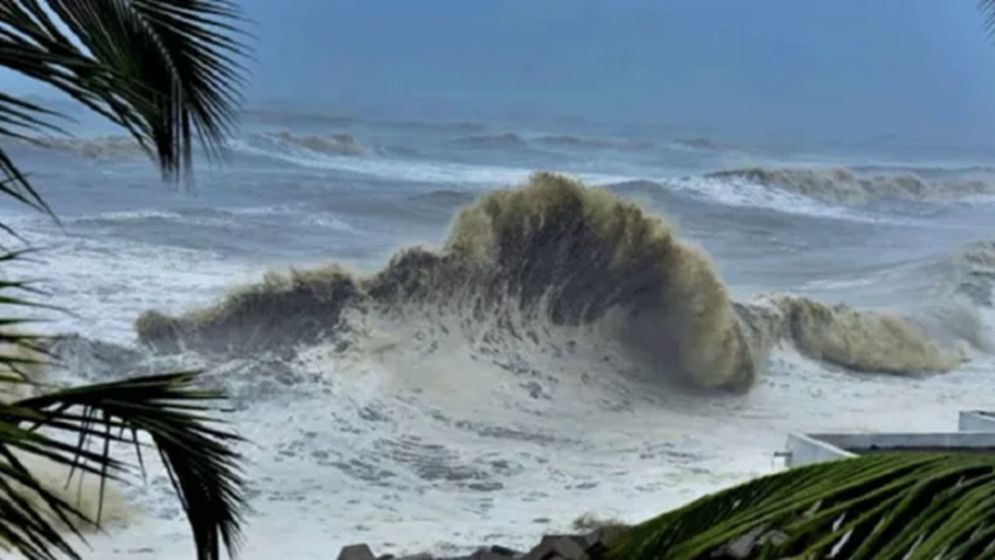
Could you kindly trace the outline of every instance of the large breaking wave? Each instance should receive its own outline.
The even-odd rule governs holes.
[[[196,351],[206,355],[272,352],[292,355],[303,346],[329,342],[344,353],[364,333],[364,321],[373,316],[407,324],[421,346],[437,351],[440,337],[457,336],[481,356],[496,362],[517,347],[609,348],[627,362],[627,367],[663,379],[705,388],[748,389],[760,375],[772,346],[789,343],[811,358],[859,371],[902,373],[948,371],[963,360],[963,351],[931,334],[924,324],[896,314],[827,305],[798,296],[776,295],[735,303],[704,253],[678,238],[670,224],[632,203],[558,175],[537,173],[521,188],[489,193],[457,215],[442,249],[411,248],[398,252],[384,269],[372,275],[356,275],[336,266],[267,276],[263,282],[234,291],[216,305],[174,317],[150,310],[136,322],[140,340],[161,352]]]

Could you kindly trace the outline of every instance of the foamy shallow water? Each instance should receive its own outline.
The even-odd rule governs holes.
[[[239,412],[235,424],[253,444],[246,447],[252,497],[244,559],[325,558],[345,544],[361,540],[375,545],[378,552],[459,551],[484,543],[526,547],[541,534],[565,529],[582,512],[636,522],[704,494],[781,468],[775,456],[789,431],[952,430],[958,409],[991,406],[992,363],[978,363],[947,375],[918,380],[872,377],[822,370],[788,351],[774,357],[769,374],[749,395],[732,397],[675,396],[645,384],[629,388],[641,396],[623,410],[614,410],[601,388],[588,386],[565,371],[551,401],[535,403],[503,386],[500,372],[490,376],[474,367],[474,381],[466,382],[468,363],[429,363],[412,371],[381,363],[352,366],[323,383],[287,389],[288,394]],[[188,558],[184,528],[160,481],[135,498],[146,511],[128,526],[94,542],[93,558],[126,558],[146,549],[152,558]],[[425,384],[397,377],[428,373],[445,377]]]

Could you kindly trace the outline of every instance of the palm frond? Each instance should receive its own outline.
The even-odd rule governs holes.
[[[78,558],[73,550],[55,530],[55,520],[47,519],[25,505],[16,507],[25,489],[40,497],[59,522],[79,534],[78,527],[100,521],[99,509],[94,520],[46,490],[31,477],[30,471],[17,463],[13,451],[39,456],[69,468],[76,476],[95,475],[101,479],[101,494],[104,481],[121,477],[132,469],[112,456],[112,443],[134,446],[140,468],[144,468],[139,433],[147,434],[160,455],[190,523],[199,560],[219,560],[222,546],[231,553],[237,548],[245,499],[239,468],[240,456],[231,448],[240,438],[222,428],[209,414],[221,393],[196,388],[194,372],[183,372],[73,388],[0,406],[0,460],[0,488],[0,539],[32,560],[51,560],[54,550]],[[45,435],[52,432],[75,438],[75,443]],[[20,489],[3,483],[7,474],[20,484]]]
[[[978,8],[983,17],[984,28],[990,37],[995,37],[995,0],[978,0]]]
[[[0,182],[0,193],[32,208],[43,212],[54,218],[55,217],[48,205],[31,184],[27,177],[0,146],[0,174],[4,175]],[[12,236],[16,239],[21,240],[20,236],[11,228],[0,221],[0,230]],[[21,133],[7,129],[0,129],[0,135],[18,138],[22,137]],[[4,113],[6,108],[0,100],[0,116]]]
[[[233,123],[245,70],[239,62],[245,51],[236,24],[240,22],[234,3],[228,0],[0,0],[0,65],[56,88],[77,102],[124,128],[157,162],[167,179],[190,172],[193,142],[198,139],[211,158],[219,156]],[[0,404],[0,550],[16,551],[30,560],[53,560],[57,557],[80,558],[59,529],[66,527],[82,539],[81,526],[100,523],[101,511],[93,519],[43,486],[18,456],[37,456],[70,469],[70,476],[97,476],[102,484],[127,474],[131,467],[112,457],[113,447],[124,443],[134,447],[140,469],[145,470],[139,433],[147,434],[160,456],[190,521],[199,560],[219,559],[222,546],[231,554],[238,543],[244,500],[238,454],[231,449],[238,438],[215,423],[210,414],[221,394],[195,389],[193,373],[178,373],[70,389]],[[47,356],[48,338],[21,333],[17,328],[31,319],[0,317],[0,385],[17,386],[29,383],[24,369],[42,364]],[[0,136],[30,142],[40,133],[62,132],[55,122],[62,116],[26,100],[0,92]],[[0,149],[0,194],[51,214],[47,205],[4,149]],[[29,283],[0,280],[0,305],[20,308],[43,307],[30,296],[36,293]],[[0,263],[16,259],[19,252],[0,253]],[[17,236],[11,228],[0,222],[0,231]]]
[[[0,536],[0,549],[18,552],[29,560],[56,560],[55,551],[75,559],[79,557],[70,544],[63,538],[58,522],[72,529],[79,537],[78,526],[91,523],[71,505],[57,496],[35,479],[28,468],[4,445],[0,450]],[[6,423],[0,423],[0,441],[19,440],[26,437],[23,432]],[[48,508],[44,511],[33,501],[32,496]]]
[[[941,558],[954,559],[990,558],[995,552],[995,456],[975,454],[952,454],[903,453],[873,455],[802,467],[759,479],[707,497],[631,529],[612,550],[611,559],[624,560],[733,557],[757,559],[792,558],[846,558],[851,559],[904,558],[910,560]]]
[[[149,443],[157,449],[190,522],[199,559],[214,560],[220,557],[222,544],[231,553],[237,544],[244,500],[238,467],[239,457],[231,448],[238,438],[217,425],[210,415],[222,394],[196,389],[194,373],[176,373],[64,390],[21,400],[0,399],[0,549],[15,550],[30,560],[53,560],[58,557],[79,558],[64,536],[66,529],[81,538],[83,529],[100,523],[104,482],[123,477],[134,469],[114,456],[121,444],[134,448],[140,470],[145,470],[141,449]],[[20,332],[19,327],[31,318],[0,318],[0,387],[15,389],[26,385],[37,392],[40,388],[30,371],[51,359],[50,345],[56,338]],[[102,485],[95,517],[46,488],[17,457],[33,456],[67,468],[70,477],[95,476]],[[9,309],[46,308],[36,301],[37,292],[29,283],[0,279],[0,306]],[[0,264],[19,259],[24,252],[0,253]],[[148,434],[144,444],[139,439],[141,433]]]
[[[49,356],[48,347],[53,337],[34,334],[21,330],[22,326],[38,322],[34,317],[0,317],[0,382],[5,382],[0,388],[11,385],[11,381],[28,382],[27,370],[42,365]],[[36,309],[53,309],[37,300],[38,291],[27,282],[0,278],[0,305],[7,308]],[[21,258],[28,250],[0,252],[0,264]]]
[[[146,138],[155,150],[164,171],[173,173],[190,168],[192,141],[194,132],[210,155],[218,155],[234,121],[235,109],[239,104],[243,69],[238,59],[245,49],[232,35],[237,32],[229,22],[238,21],[239,15],[234,5],[226,0],[128,0],[112,2],[105,0],[49,0],[49,4],[97,61],[117,69],[110,77],[129,108],[128,118],[137,120],[146,131]]]
[[[231,129],[241,96],[245,70],[241,63],[246,51],[236,24],[241,21],[235,3],[225,0],[0,0],[0,65],[53,86],[127,130],[144,147],[156,156],[163,173],[171,178],[190,169],[194,138],[203,145],[209,156],[219,156]],[[0,126],[5,118],[30,131],[51,126],[47,115],[31,104],[11,97],[6,104],[0,98]],[[5,155],[0,151],[0,170],[13,178],[23,177],[16,167],[4,167]],[[5,131],[0,127],[0,135],[17,136],[17,130]]]

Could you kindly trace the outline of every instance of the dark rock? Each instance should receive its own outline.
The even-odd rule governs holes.
[[[566,535],[548,535],[543,537],[540,545],[534,548],[525,555],[522,560],[590,560],[585,550],[584,541],[582,537]]]
[[[367,544],[356,544],[343,547],[338,556],[338,560],[377,560]]]
[[[475,482],[467,484],[467,488],[473,490],[483,492],[490,492],[500,490],[504,488],[503,484],[501,482],[491,481],[486,481],[482,482]]]
[[[625,531],[626,527],[619,525],[610,525],[600,528],[588,534],[584,537],[585,551],[592,560],[595,560],[606,556],[611,547],[618,541]]]
[[[493,546],[487,549],[481,549],[472,554],[469,558],[469,560],[507,560],[517,558],[518,554],[514,550],[499,546]]]
[[[508,556],[502,556],[495,553],[488,549],[480,549],[472,554],[469,558],[469,560],[507,560]]]

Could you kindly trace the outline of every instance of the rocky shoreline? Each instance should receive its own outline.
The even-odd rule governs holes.
[[[481,548],[471,554],[460,556],[436,556],[426,553],[402,556],[388,555],[376,556],[367,544],[355,544],[344,547],[338,555],[338,560],[607,560],[607,552],[626,528],[612,526],[598,529],[586,534],[545,535],[537,546],[526,552],[516,550],[497,545]]]

